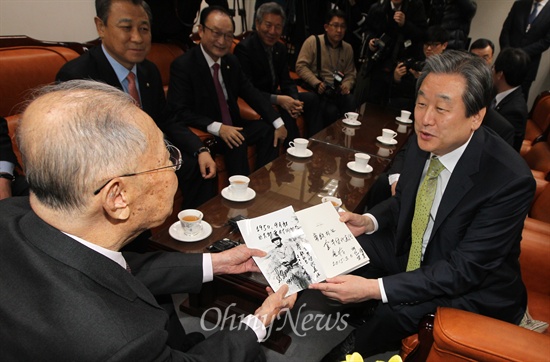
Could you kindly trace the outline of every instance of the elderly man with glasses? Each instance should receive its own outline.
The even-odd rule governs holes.
[[[17,135],[31,192],[29,197],[10,198],[0,201],[0,249],[0,291],[0,305],[2,357],[6,360],[153,361],[212,361],[216,360],[249,361],[263,356],[258,341],[266,337],[266,328],[282,309],[293,306],[296,296],[283,297],[289,289],[285,285],[276,293],[272,293],[253,315],[246,316],[236,329],[218,332],[185,352],[169,345],[168,315],[155,301],[153,294],[198,292],[203,282],[211,281],[214,275],[259,271],[251,257],[265,255],[260,251],[240,246],[218,254],[146,253],[120,252],[121,248],[144,230],[160,225],[172,212],[174,195],[178,184],[174,171],[181,166],[181,153],[173,146],[165,143],[162,133],[149,116],[135,105],[131,97],[109,85],[85,80],[74,80],[45,88],[23,114]]]

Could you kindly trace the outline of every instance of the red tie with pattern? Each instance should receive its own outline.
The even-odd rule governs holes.
[[[129,72],[129,73],[126,78],[127,78],[128,82],[128,91],[130,95],[135,101],[137,106],[141,108],[141,104],[135,80],[135,75],[133,72]]]
[[[216,62],[212,67],[214,72],[213,73],[214,84],[215,86],[219,104],[222,116],[222,123],[225,125],[232,125],[232,121],[227,103],[219,78],[219,71],[220,65]]]

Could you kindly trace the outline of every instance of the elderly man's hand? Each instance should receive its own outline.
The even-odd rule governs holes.
[[[289,96],[284,95],[281,95],[277,96],[277,102],[279,106],[280,106],[288,112],[293,118],[297,118],[303,111],[303,102],[300,101],[293,98]]]
[[[227,274],[239,274],[247,272],[260,272],[260,271],[253,259],[252,256],[264,257],[266,253],[258,249],[251,249],[243,245],[241,245],[219,253],[211,253],[212,260],[213,272],[214,275]]]
[[[214,160],[209,152],[203,152],[198,155],[198,162],[200,169],[201,174],[204,179],[210,179],[215,177],[216,175],[216,168],[217,170],[216,164]]]
[[[280,140],[281,144],[286,138],[288,133],[286,127],[283,125],[275,130],[274,135],[274,140],[273,147],[277,147]]]
[[[297,298],[297,294],[295,293],[285,298],[285,296],[288,291],[288,285],[284,284],[275,294],[272,289],[268,287],[267,289],[269,296],[260,307],[256,310],[254,314],[266,327],[270,325],[277,316],[285,313],[293,307]]]
[[[396,11],[393,18],[394,20],[397,24],[400,27],[404,26],[405,22],[405,16],[404,12],[400,11]]]
[[[322,294],[329,298],[345,304],[350,303],[357,303],[372,299],[381,300],[381,295],[379,285],[377,279],[368,279],[354,275],[343,275],[332,278],[327,278],[326,282],[322,283],[315,283],[310,285],[308,289],[320,290]]]
[[[374,231],[374,224],[372,220],[368,216],[348,212],[340,213],[340,221],[345,222],[348,227],[354,236],[358,236],[365,233]]]
[[[233,149],[233,147],[237,147],[241,145],[244,140],[244,137],[241,132],[244,129],[241,127],[235,127],[226,125],[222,125],[219,131],[219,135],[222,140],[227,144],[230,149]]]

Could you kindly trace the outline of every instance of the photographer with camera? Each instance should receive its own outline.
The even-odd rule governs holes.
[[[303,44],[296,63],[296,71],[302,80],[305,87],[311,89],[319,95],[321,103],[320,113],[324,115],[323,122],[325,127],[340,118],[346,112],[355,110],[356,105],[351,92],[355,84],[356,72],[352,46],[343,40],[346,30],[345,14],[341,10],[331,9],[328,13],[326,22],[324,26],[325,34],[321,35],[311,35]]]
[[[393,77],[390,91],[389,106],[398,110],[404,109],[411,110],[414,108],[415,96],[415,90],[416,82],[420,75],[422,69],[425,64],[425,59],[437,54],[441,54],[447,47],[449,38],[448,32],[440,26],[430,26],[427,31],[423,43],[423,51],[424,55],[421,59],[409,58],[399,61],[393,72]]]

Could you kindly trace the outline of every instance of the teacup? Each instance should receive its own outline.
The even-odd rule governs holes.
[[[394,131],[390,129],[384,128],[382,131],[382,139],[387,143],[391,142],[397,135],[397,132]]]
[[[406,121],[410,118],[411,114],[411,112],[406,110],[401,110],[401,114],[400,118],[402,121]]]
[[[363,170],[367,168],[368,163],[370,159],[370,157],[368,154],[360,153],[355,153],[355,167],[360,170]]]
[[[203,214],[201,211],[194,209],[186,209],[178,213],[178,217],[182,226],[183,232],[186,236],[194,236],[199,234],[202,230],[202,222]]]
[[[345,118],[349,119],[350,120],[357,120],[359,116],[359,113],[353,112],[348,112],[346,113],[345,114]]]
[[[241,175],[234,175],[229,178],[229,180],[230,184],[229,189],[232,195],[237,198],[240,198],[245,196],[247,191],[250,180],[248,177]]]
[[[338,210],[342,204],[342,202],[339,198],[331,196],[326,196],[322,198],[322,202],[330,202],[335,209]]]
[[[309,143],[309,140],[302,138],[295,138],[293,141],[289,142],[290,147],[293,147],[295,151],[295,154],[299,156],[304,156],[306,153],[307,147]]]

